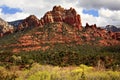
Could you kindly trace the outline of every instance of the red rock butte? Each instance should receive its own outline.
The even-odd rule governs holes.
[[[63,22],[68,24],[71,25],[79,30],[82,30],[82,26],[81,19],[79,14],[77,14],[76,10],[74,8],[66,9],[65,9],[60,6],[54,6],[52,11],[48,11],[43,17],[43,18],[40,19],[40,25],[44,25],[50,23],[59,22]]]
[[[24,20],[20,25],[19,23],[18,30],[20,29],[20,30],[25,28],[34,26],[35,27],[39,26],[43,26],[49,23],[61,22],[60,23],[62,22],[70,25],[74,27],[75,29],[82,30],[82,26],[81,19],[79,14],[77,14],[76,10],[74,8],[66,9],[65,9],[60,6],[54,6],[52,11],[45,12],[47,13],[39,20],[36,16],[32,15],[28,17],[25,19]]]
[[[76,45],[81,45],[85,44],[94,45],[105,46],[120,45],[120,32],[114,32],[108,31],[99,27],[98,28],[96,24],[92,25],[89,25],[87,22],[85,27],[82,27],[81,19],[79,13],[78,15],[74,8],[66,9],[65,9],[60,6],[54,6],[52,10],[45,13],[45,15],[39,20],[36,16],[32,15],[31,15],[25,19],[18,25],[17,30],[17,31],[26,30],[31,30],[25,33],[25,34],[21,36],[17,39],[17,43],[9,45],[9,47],[15,47],[13,50],[13,52],[27,51],[38,50],[40,49],[44,51],[53,47],[57,43],[64,44],[68,44],[66,45],[70,46],[74,43]],[[45,45],[47,46],[41,46],[44,45]],[[45,44],[50,44],[48,45]]]
[[[79,14],[77,14],[76,10],[74,8],[66,9],[65,9],[60,6],[54,6],[52,10],[45,13],[45,15],[39,20],[36,16],[32,15],[23,20],[23,21],[20,25],[19,23],[18,30],[20,30],[25,29],[29,27],[36,27],[40,26],[42,27],[47,24],[52,23],[57,23],[55,22],[60,23],[65,23],[71,25],[75,30],[79,30],[82,31],[84,27],[82,27],[81,18]],[[89,25],[87,22],[85,29],[88,33],[89,30],[94,31],[95,31],[94,34],[98,34],[99,32],[99,35],[102,35],[98,37],[103,37],[108,39],[109,37],[109,36],[113,38],[111,39],[120,40],[120,33],[116,32],[118,33],[110,32],[106,31],[105,29],[97,28],[96,24],[92,25]],[[106,35],[107,34],[109,35]]]

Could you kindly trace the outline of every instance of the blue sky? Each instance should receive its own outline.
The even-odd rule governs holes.
[[[23,11],[18,8],[11,8],[5,5],[4,5],[0,6],[1,10],[2,8],[2,13],[7,14],[14,14],[18,12],[22,12]]]
[[[52,10],[53,6],[57,5],[61,5],[63,8],[68,9],[71,7],[75,8],[76,12],[81,15],[82,23],[84,26],[86,23],[86,22],[90,24],[97,24],[98,26],[102,26],[110,24],[113,25],[120,25],[120,0],[11,0],[0,0],[0,17],[7,21],[12,21],[20,19],[23,19],[29,16],[30,15],[36,15],[39,19],[48,11]]]
[[[100,16],[99,15],[98,10],[92,9],[83,9],[83,13],[86,14],[92,15],[96,17]]]

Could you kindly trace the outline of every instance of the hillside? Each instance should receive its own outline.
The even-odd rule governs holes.
[[[56,6],[50,11],[46,12],[44,16],[40,19],[38,19],[35,15],[31,15],[25,19],[19,22],[20,21],[16,21],[17,26],[14,27],[13,32],[14,33],[4,32],[9,34],[7,34],[0,37],[0,66],[2,66],[12,71],[13,67],[17,67],[18,70],[26,69],[30,69],[34,63],[38,63],[42,65],[47,65],[62,66],[78,66],[81,64],[83,64],[94,67],[94,69],[101,70],[120,70],[120,33],[116,32],[108,31],[97,26],[96,24],[90,25],[87,22],[85,27],[82,27],[81,19],[79,13],[78,15],[74,8],[66,9],[65,9],[60,6]],[[12,24],[15,25],[15,22]]]
[[[120,37],[119,33],[110,32],[96,26],[96,24],[92,25],[89,25],[87,22],[85,27],[82,27],[81,19],[79,13],[78,15],[74,8],[67,9],[69,10],[63,8],[60,6],[55,6],[52,11],[48,11],[40,20],[36,17],[37,16],[31,15],[25,19],[19,22],[18,20],[16,24],[19,25],[15,27],[14,31],[15,33],[7,35],[3,37],[1,37],[0,41],[1,47],[0,45],[0,50],[4,52],[5,51],[7,50],[13,52],[30,51],[39,50],[43,50],[43,51],[47,50],[52,49],[58,44],[66,45],[70,47],[70,46],[81,45],[86,45],[84,44],[99,46],[106,46],[119,45],[120,43]]]

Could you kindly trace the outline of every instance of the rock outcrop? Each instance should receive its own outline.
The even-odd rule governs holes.
[[[50,23],[59,22],[63,22],[68,24],[79,30],[82,30],[82,27],[80,15],[78,14],[77,13],[74,8],[72,8],[68,9],[68,10],[63,8],[60,6],[54,6],[52,11],[47,12],[43,17],[43,18],[40,19],[40,25],[44,25]]]
[[[112,34],[113,39],[118,40],[120,41],[120,32],[114,32],[116,33],[110,32],[114,34]]]
[[[13,26],[9,25],[7,22],[0,18],[0,37],[2,37],[4,35],[11,33],[13,33],[14,29]]]
[[[120,41],[120,32],[116,32],[115,35],[116,33],[116,39]]]
[[[30,15],[30,16],[23,20],[21,24],[18,25],[18,30],[22,30],[27,28],[38,27],[39,25],[39,20],[36,16],[32,15]]]
[[[68,10],[63,8],[60,6],[54,6],[52,11],[49,11],[39,20],[36,16],[32,15],[23,20],[21,24],[18,25],[18,30],[22,30],[26,28],[31,27],[43,26],[50,23],[61,22],[68,24],[74,27],[74,28],[78,30],[82,30],[82,25],[80,15],[78,14],[77,13],[74,8],[72,8],[68,9]]]
[[[96,24],[92,25],[90,25],[87,23],[86,22],[85,30],[86,34],[83,34],[84,37],[87,42],[92,41],[95,43],[95,41],[96,41],[100,42],[97,44],[108,46],[113,45],[117,45],[119,43],[120,37],[120,33],[118,32],[107,31],[107,30],[101,28],[96,26]],[[87,34],[87,38],[86,36]]]

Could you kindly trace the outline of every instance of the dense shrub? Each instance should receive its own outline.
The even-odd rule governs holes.
[[[36,51],[25,52],[21,52],[17,54],[16,54],[9,52],[0,53],[0,65],[8,65],[6,66],[13,65],[32,65],[32,63],[36,62],[42,64],[46,64],[62,66],[77,65],[83,64],[91,66],[96,66],[101,67],[99,66],[104,66],[104,68],[111,69],[118,69],[118,68],[120,65],[120,57],[119,59],[120,55],[119,48],[118,46],[111,47],[113,46],[109,47],[100,47],[87,45],[83,45],[79,46],[81,45],[71,46],[71,47],[66,45],[60,44],[56,44],[54,48],[49,50],[43,51],[40,50]],[[115,50],[113,49],[114,47],[115,49]]]
[[[63,66],[76,65],[84,64],[92,66],[95,66],[102,65],[106,68],[112,68],[116,66],[119,66],[120,64],[120,57],[119,59],[120,55],[119,50],[118,53],[115,49],[115,51],[108,50],[110,49],[110,47],[100,47],[93,46],[87,45],[80,46],[76,45],[78,46],[67,47],[65,44],[64,46],[60,44],[57,44],[54,48],[53,50],[44,51],[38,50],[40,51],[23,52],[20,53],[15,56],[21,56],[22,60],[22,64],[29,64],[33,62],[37,62],[41,64],[47,64]],[[118,47],[117,45],[116,47]],[[112,46],[111,49],[112,48],[113,48]]]

